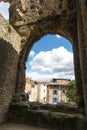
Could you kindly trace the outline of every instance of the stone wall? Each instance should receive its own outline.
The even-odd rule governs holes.
[[[77,0],[77,22],[78,36],[79,49],[80,63],[81,74],[82,82],[83,91],[84,99],[85,107],[86,117],[87,115],[87,9],[86,11],[87,6],[87,2],[84,0]]]
[[[87,2],[84,0],[52,0],[10,0],[10,17],[10,22],[15,29],[16,31],[10,26],[6,22],[0,15],[0,64],[1,62],[0,69],[0,119],[1,117],[0,122],[4,116],[7,109],[8,109],[9,103],[11,100],[12,94],[16,92],[19,93],[24,91],[25,83],[25,71],[26,67],[25,66],[28,55],[31,49],[35,42],[39,40],[42,37],[47,34],[58,34],[66,38],[72,43],[74,52],[74,57],[75,73],[77,89],[78,104],[79,108],[83,109],[87,117],[87,9],[86,11],[87,6]],[[6,2],[8,2],[9,0],[2,0]],[[84,108],[84,103],[85,105],[85,111]]]
[[[4,117],[6,120],[6,115],[8,110],[9,104],[10,103],[12,98],[12,94],[16,93],[15,92],[16,82],[17,68],[20,49],[20,37],[17,33],[11,26],[11,25],[8,24],[0,14],[0,124],[3,120]]]
[[[17,31],[22,37],[22,47],[23,47],[21,51],[19,63],[19,70],[21,70],[18,74],[17,88],[19,89],[18,91],[24,90],[24,86],[25,82],[24,77],[25,79],[25,64],[29,53],[33,44],[37,41],[42,37],[47,34],[58,34],[68,39],[72,43],[74,54],[75,75],[76,79],[77,91],[77,100],[79,108],[84,109],[83,89],[82,86],[82,80],[80,68],[80,63],[78,42],[77,19],[77,15],[76,2],[75,0],[71,0],[69,3],[69,0],[64,0],[60,1],[56,0],[52,1],[54,0],[38,0],[34,1],[30,0],[29,1],[25,0],[16,0],[18,1],[11,2],[10,11],[10,22]]]
[[[46,104],[32,103],[34,104],[27,102],[16,102],[18,103],[13,103],[10,105],[9,114],[9,122],[12,123],[17,123],[30,125],[42,127],[45,127],[49,129],[58,130],[86,130],[87,128],[87,122],[81,114],[79,114],[78,108],[75,106],[68,105],[64,104],[60,105],[62,104],[54,105],[47,104],[45,105]]]
[[[71,41],[73,43],[74,43],[73,40],[77,34],[75,26],[76,26],[76,5],[75,0],[72,0],[71,2],[63,0],[64,1],[52,0],[35,0],[37,1],[29,0],[17,0],[11,2],[10,11],[10,22],[12,25],[22,37],[22,41],[21,45],[22,47],[20,55],[19,64],[18,66],[19,70],[17,78],[17,91],[24,91],[25,79],[25,66],[27,58],[31,49],[35,42],[39,40],[42,37],[47,34],[60,34],[60,35],[65,37]]]
[[[59,33],[59,34],[64,36],[70,39],[71,31],[70,29],[72,29],[73,32],[74,30],[74,25],[76,25],[76,2],[75,0],[71,0],[69,3],[69,0],[64,0],[60,1],[56,0],[35,0],[37,1],[29,0],[14,0],[11,2],[10,11],[10,22],[13,26],[18,32],[22,37],[29,38],[31,34],[32,33],[32,37],[34,37],[35,33],[36,32],[38,33],[37,35],[41,34],[40,38],[42,35],[42,34],[44,35],[49,32],[50,33]],[[35,31],[35,28],[37,30]]]

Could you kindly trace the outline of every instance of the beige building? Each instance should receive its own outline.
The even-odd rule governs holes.
[[[25,93],[29,93],[29,101],[32,102],[37,102],[37,101],[41,103],[47,103],[47,83],[45,82],[36,82],[33,80],[27,78],[26,81],[25,89]]]
[[[29,93],[29,101],[34,102],[38,101],[38,93],[39,93],[37,84],[34,80],[30,79],[27,78],[26,81],[25,89],[25,93]]]
[[[49,83],[45,82],[38,82],[38,89],[39,91],[38,96],[39,94],[38,101],[41,103],[45,103],[43,104],[47,103],[47,84]]]
[[[67,86],[70,81],[71,80],[65,79],[54,79],[50,82],[49,83],[47,86],[47,103],[52,104],[63,103],[67,103],[68,102],[68,98],[66,96]]]
[[[52,81],[48,82],[36,82],[30,79],[26,79],[26,83],[25,90],[26,93],[29,93],[29,101],[32,102],[38,102],[42,103],[46,104],[44,103],[55,104],[64,102],[68,102],[68,100],[66,96],[67,87],[67,83],[68,84],[70,80],[66,79],[53,79]]]

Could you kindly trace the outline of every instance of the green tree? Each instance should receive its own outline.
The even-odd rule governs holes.
[[[66,94],[68,98],[70,103],[75,102],[76,102],[76,87],[75,80],[71,80],[67,86],[67,90]]]

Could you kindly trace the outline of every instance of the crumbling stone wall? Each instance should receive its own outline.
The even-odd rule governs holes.
[[[21,36],[21,40],[20,42],[20,38],[15,31],[15,35],[18,37],[16,39],[13,35],[13,34],[8,37],[7,36],[5,32],[1,33],[4,34],[1,38],[6,37],[6,40],[12,38],[12,40],[8,42],[8,44],[15,45],[15,49],[14,50],[14,46],[10,46],[13,48],[11,50],[9,46],[7,48],[7,44],[1,40],[1,43],[4,43],[7,51],[6,55],[8,54],[7,60],[5,56],[3,63],[4,72],[3,70],[1,74],[2,76],[2,73],[4,78],[6,75],[5,82],[1,79],[2,84],[0,85],[1,87],[3,83],[3,87],[2,90],[4,95],[6,95],[5,91],[4,93],[5,87],[4,83],[8,83],[11,94],[12,96],[12,90],[14,93],[13,89],[17,90],[14,92],[19,93],[24,91],[25,83],[25,66],[27,58],[32,46],[33,46],[35,42],[45,35],[49,33],[52,34],[58,34],[66,38],[72,43],[74,54],[75,75],[76,79],[77,91],[77,96],[79,109],[83,109],[87,116],[87,63],[87,13],[86,9],[87,7],[87,2],[84,0],[32,0],[10,0],[10,10],[9,8],[10,14],[10,22],[15,29],[19,34]],[[3,101],[1,104],[3,105],[1,111],[6,110],[3,104],[6,98],[2,96]],[[5,53],[1,51],[1,55],[3,56]],[[0,21],[1,23],[0,25],[2,26],[3,21]],[[6,101],[10,101],[10,95],[8,100]],[[4,2],[9,1],[7,0],[3,0]],[[9,93],[7,89],[7,91],[7,96]],[[85,104],[85,111],[84,108],[84,102]],[[0,61],[3,61],[1,56],[1,60]],[[13,88],[9,86],[12,86],[13,83]],[[12,67],[8,67],[11,66],[11,65],[12,62]],[[6,28],[3,29],[6,31]],[[1,65],[1,70],[2,70],[2,66]],[[0,32],[2,32],[1,30],[0,28]],[[9,70],[8,72],[7,74],[7,70]],[[9,69],[6,68],[11,68]]]
[[[87,114],[87,1],[83,0],[77,0],[77,22],[78,36],[79,49],[80,61],[81,70],[82,80],[83,93],[84,97],[85,107],[86,116]]]
[[[21,36],[22,38],[21,42],[22,46],[21,53],[20,52],[19,70],[21,70],[22,71],[18,72],[18,81],[17,91],[21,91],[21,89],[24,90],[24,87],[23,87],[25,83],[24,76],[25,78],[25,64],[29,53],[31,48],[35,42],[45,35],[49,33],[52,34],[59,34],[67,38],[73,43],[74,43],[73,40],[76,36],[77,35],[77,31],[76,28],[74,28],[76,25],[76,4],[75,0],[71,1],[71,2],[63,0],[62,1],[54,0],[17,0],[12,2],[11,1],[10,12],[10,22],[12,25],[17,31]]]
[[[17,33],[11,26],[11,25],[8,24],[0,14],[0,123],[3,122],[3,119],[6,119],[7,114],[9,105],[10,101],[11,103],[12,95],[15,93],[16,81],[18,62],[20,50],[21,49],[20,46],[20,42],[21,38],[20,37]]]
[[[21,70],[21,74],[22,72],[21,76],[19,71],[18,74],[18,80],[17,85],[18,91],[24,90],[25,79],[24,81],[25,73],[25,64],[29,53],[31,48],[35,42],[45,35],[49,33],[52,34],[59,34],[69,39],[72,44],[74,52],[74,59],[76,80],[77,88],[77,96],[78,104],[81,109],[84,108],[83,93],[82,94],[83,89],[82,88],[82,84],[80,68],[80,58],[78,58],[79,56],[78,42],[77,31],[77,16],[76,1],[74,0],[71,1],[67,0],[57,1],[59,0],[34,0],[18,0],[16,1],[11,3],[10,10],[10,22],[13,26],[18,32],[22,37],[22,42],[23,48],[21,51],[20,59],[19,63],[19,67]]]

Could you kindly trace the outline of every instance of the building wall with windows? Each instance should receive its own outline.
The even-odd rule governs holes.
[[[27,79],[26,81],[25,92],[29,93],[29,101],[32,102],[38,102],[42,103],[46,104],[44,103],[55,104],[64,102],[68,102],[68,100],[66,96],[67,86],[67,85],[69,82],[69,80],[65,79],[57,79],[57,80],[55,79],[50,82],[36,82],[30,79]]]
[[[45,82],[35,82],[35,81],[30,79],[26,79],[25,92],[28,93],[29,93],[29,100],[30,102],[34,102],[47,103],[47,83]]]
[[[53,104],[62,103],[67,103],[68,101],[68,99],[66,95],[67,88],[67,84],[68,84],[70,80],[64,79],[56,79],[58,80],[55,79],[50,82],[49,83],[47,86],[47,103]]]
[[[29,95],[29,101],[32,102],[37,102],[38,100],[38,95],[39,91],[38,90],[38,86],[35,81],[30,79],[26,79],[25,92],[26,93],[30,94]]]
[[[39,91],[39,98],[38,99],[40,100],[37,100],[41,103],[47,103],[47,84],[44,82],[40,82],[38,83]]]

